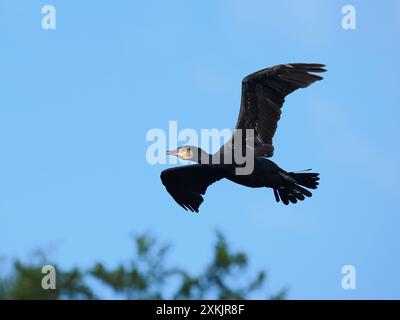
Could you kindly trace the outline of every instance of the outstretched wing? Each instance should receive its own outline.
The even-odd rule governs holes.
[[[177,203],[186,210],[198,212],[200,204],[204,201],[202,195],[204,195],[208,186],[217,181],[223,178],[222,173],[211,166],[207,166],[196,164],[192,165],[184,166],[167,169],[161,172],[161,180],[167,190]]]
[[[312,64],[295,63],[279,65],[258,71],[249,75],[242,80],[242,92],[241,105],[238,119],[236,129],[242,129],[244,140],[245,138],[245,129],[254,129],[254,140],[255,154],[269,157],[273,155],[273,150],[272,139],[277,128],[277,124],[281,115],[281,109],[287,95],[300,88],[305,88],[316,81],[323,79],[323,78],[312,73],[317,73],[326,71],[323,64]]]

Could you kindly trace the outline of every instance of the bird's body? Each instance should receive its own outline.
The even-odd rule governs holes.
[[[210,155],[203,150],[194,146],[184,146],[166,153],[197,163],[192,165],[178,167],[165,170],[161,173],[161,179],[167,190],[179,205],[186,209],[197,212],[207,188],[211,184],[223,178],[247,187],[256,188],[266,187],[273,189],[276,202],[282,201],[284,204],[295,203],[313,195],[308,189],[317,189],[319,174],[308,172],[287,172],[266,157],[272,157],[274,150],[272,139],[277,127],[277,123],[280,118],[282,105],[286,96],[298,88],[304,88],[323,78],[312,73],[325,71],[320,64],[289,64],[280,65],[253,73],[245,78],[242,83],[242,101],[235,133],[231,139],[215,154]],[[243,174],[238,174],[238,169],[243,169],[248,163],[252,163],[251,170]],[[245,156],[245,162],[239,162],[235,157],[236,151]]]
[[[227,179],[239,184],[249,187],[253,188],[268,187],[272,188],[278,185],[280,178],[279,172],[286,172],[283,170],[272,161],[263,157],[257,156],[254,159],[254,168],[250,174],[246,175],[237,175],[235,172],[235,168],[231,169],[226,177]]]

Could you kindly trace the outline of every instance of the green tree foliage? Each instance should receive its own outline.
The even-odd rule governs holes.
[[[102,263],[98,263],[88,272],[95,278],[114,291],[118,295],[128,299],[162,299],[166,297],[162,294],[170,277],[177,272],[174,268],[168,267],[165,261],[169,247],[165,245],[159,245],[155,239],[148,235],[140,235],[135,238],[135,253],[133,259],[126,265],[121,264],[113,269],[107,269]]]
[[[247,299],[255,292],[264,290],[266,277],[266,273],[262,271],[252,276],[248,276],[248,260],[246,254],[239,252],[232,252],[223,236],[218,232],[212,259],[198,275],[193,275],[181,268],[168,266],[166,261],[169,249],[167,245],[161,245],[152,237],[148,235],[140,235],[135,238],[135,255],[128,263],[119,265],[113,268],[107,268],[103,263],[98,263],[88,270],[83,271],[76,268],[69,270],[64,270],[53,264],[57,271],[55,290],[44,290],[41,285],[43,276],[41,267],[49,263],[43,254],[29,263],[24,263],[19,260],[15,261],[10,272],[0,278],[0,299],[102,299],[88,283],[99,282],[114,293],[115,297],[125,299]],[[282,290],[269,298],[278,299],[284,299],[286,291]]]
[[[231,253],[226,241],[222,234],[217,233],[217,240],[215,245],[213,258],[211,262],[199,276],[193,277],[184,271],[180,271],[183,280],[181,286],[175,295],[175,298],[188,299],[202,299],[206,298],[211,299],[244,299],[253,292],[263,287],[266,277],[266,273],[262,271],[257,274],[248,284],[242,285],[238,285],[240,276],[246,276],[247,260],[247,256],[243,253]]]
[[[0,281],[0,299],[16,299],[14,300],[31,299],[49,300],[60,299],[93,299],[94,295],[89,287],[85,285],[82,272],[75,268],[69,271],[63,271],[56,266],[57,274],[56,290],[44,290],[41,285],[42,279],[46,274],[42,274],[42,266],[46,264],[44,261],[25,264],[18,260],[14,262],[11,274]]]

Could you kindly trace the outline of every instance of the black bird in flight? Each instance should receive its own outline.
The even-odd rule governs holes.
[[[254,188],[266,187],[272,188],[277,202],[281,201],[286,205],[300,201],[313,195],[308,189],[317,189],[319,173],[303,172],[287,172],[267,158],[272,156],[274,149],[272,141],[286,96],[299,88],[305,88],[323,78],[315,74],[326,71],[323,64],[292,63],[279,65],[253,73],[244,78],[242,82],[242,90],[241,105],[234,135],[219,151],[212,155],[195,146],[184,146],[172,151],[167,151],[167,155],[173,155],[186,160],[191,160],[197,164],[176,167],[162,171],[161,180],[167,190],[177,203],[186,210],[197,212],[205,194],[207,187],[218,180],[225,178],[242,185]],[[249,159],[253,162],[253,170],[246,174],[238,174],[237,169],[242,168],[246,165]],[[245,163],[240,163],[231,155],[238,151],[247,158]],[[233,161],[225,161],[228,157]],[[219,162],[214,160],[219,158]]]

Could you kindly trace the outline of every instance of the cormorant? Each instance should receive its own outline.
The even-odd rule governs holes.
[[[292,63],[290,64],[283,64],[261,70],[245,77],[242,82],[242,90],[241,105],[234,135],[216,154],[210,155],[203,150],[194,146],[184,146],[172,151],[167,151],[167,155],[173,155],[186,160],[191,160],[197,164],[176,167],[161,171],[161,180],[167,190],[177,203],[186,210],[197,212],[205,194],[207,187],[218,180],[225,178],[242,185],[253,188],[266,187],[272,188],[276,201],[281,201],[286,205],[300,201],[313,195],[308,189],[317,189],[319,173],[303,172],[287,172],[267,158],[272,156],[274,149],[272,141],[286,96],[299,88],[306,88],[311,84],[324,78],[313,73],[326,72],[325,65],[321,64]],[[232,155],[237,148],[244,154],[252,156],[253,170],[247,174],[237,174],[236,169],[244,166],[236,161],[223,161],[228,155]],[[248,135],[246,129],[252,129],[253,135]],[[214,159],[222,159],[217,164]],[[236,134],[241,131],[241,135]]]

